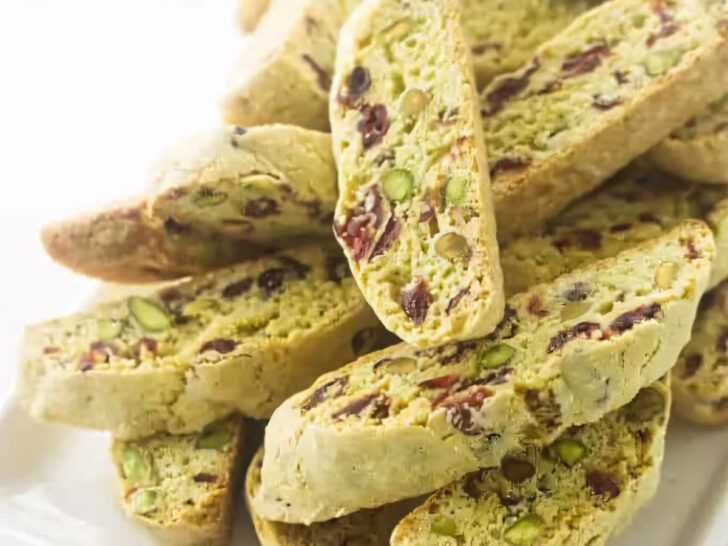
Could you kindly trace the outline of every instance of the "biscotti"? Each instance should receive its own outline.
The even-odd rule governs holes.
[[[493,191],[497,201],[496,215],[500,239],[536,229],[581,194],[586,193],[635,157],[641,155],[698,112],[712,99],[728,88],[728,71],[723,69],[728,60],[728,32],[724,21],[728,13],[718,2],[679,0],[668,2],[641,0],[613,0],[604,3],[579,17],[562,32],[541,46],[528,64],[516,72],[498,77],[482,92],[482,113]]]
[[[247,471],[245,486],[245,494],[248,507],[261,546],[381,546],[389,543],[389,537],[396,524],[411,510],[425,499],[411,499],[370,510],[364,510],[337,519],[306,525],[285,523],[266,520],[258,516],[251,501],[260,487],[260,473],[264,450],[260,448],[254,457]]]
[[[260,256],[269,248],[296,245],[306,241],[331,239],[331,214],[336,198],[336,174],[328,135],[291,126],[276,125],[249,129],[227,127],[202,136],[175,152],[153,183],[150,193],[134,202],[109,207],[101,211],[46,226],[41,237],[48,252],[57,261],[79,272],[106,280],[121,282],[141,282],[168,279],[195,274]]]
[[[258,25],[261,19],[270,6],[270,0],[241,0],[238,2],[237,17],[238,25],[244,32],[253,32]]]
[[[500,253],[504,277],[504,286],[507,297],[521,292],[538,283],[548,282],[561,275],[592,261],[609,257],[642,242],[661,236],[684,220],[689,218],[702,219],[709,225],[715,238],[716,254],[708,288],[713,287],[728,277],[728,192],[725,188],[690,184],[658,171],[635,168],[625,170],[599,189],[574,203],[548,222],[546,227],[539,235],[518,237],[502,246]]]
[[[674,412],[681,418],[697,424],[716,425],[728,424],[728,367],[726,363],[728,356],[728,281],[703,296],[693,328],[691,339],[682,352],[673,374]]]
[[[418,0],[404,4],[393,0],[370,0],[360,5],[341,30],[330,109],[333,147],[339,175],[339,194],[333,228],[347,256],[351,270],[368,302],[386,327],[407,342],[420,346],[432,346],[451,341],[472,339],[491,333],[503,316],[504,298],[487,164],[469,54],[461,33],[459,0]],[[438,79],[435,65],[449,65],[446,79]]]
[[[128,517],[145,525],[164,543],[179,545],[222,546],[229,543],[231,532],[236,487],[242,474],[241,461],[244,434],[242,417],[234,416],[223,421],[212,424],[200,433],[180,436],[160,435],[135,441],[113,441],[111,452],[118,476],[122,506]]]
[[[688,340],[698,301],[708,282],[714,249],[711,231],[701,222],[687,221],[667,235],[520,293],[509,300],[506,319],[496,333],[482,340],[422,350],[403,344],[366,356],[348,366],[319,378],[311,387],[287,400],[275,411],[267,427],[261,489],[253,501],[259,515],[267,519],[306,523],[328,519],[431,491],[481,467],[493,466],[524,439],[544,443],[555,439],[570,426],[595,421],[629,401],[643,387],[653,383],[673,366],[678,353]]]
[[[497,546],[600,546],[629,522],[634,513],[652,497],[657,487],[664,450],[665,432],[668,420],[670,391],[666,383],[658,382],[640,391],[628,405],[607,415],[596,423],[571,428],[546,449],[527,445],[505,456],[498,467],[479,470],[437,492],[398,525],[392,536],[391,546]]]
[[[276,406],[293,393],[309,385],[319,375],[377,347],[385,332],[360,294],[337,249],[306,247],[284,252],[177,284],[145,297],[134,296],[100,305],[82,313],[28,327],[24,344],[25,353],[19,376],[20,402],[38,420],[110,431],[121,439],[144,437],[157,432],[190,433],[237,410],[254,418],[268,417]]]
[[[728,183],[728,125],[728,92],[715,100],[703,111],[689,120],[686,124],[672,132],[670,136],[658,144],[649,152],[648,157],[657,167],[686,179],[698,182],[719,183],[724,184]]]

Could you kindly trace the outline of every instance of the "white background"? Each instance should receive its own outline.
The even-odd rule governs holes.
[[[74,275],[51,262],[42,251],[37,234],[40,224],[138,192],[148,183],[150,170],[164,150],[185,136],[218,123],[218,101],[227,73],[245,44],[234,23],[233,0],[0,0],[0,280],[0,402],[0,545],[94,546],[98,544],[138,545],[147,542],[124,522],[113,502],[112,473],[106,454],[107,438],[100,434],[32,424],[5,401],[10,391],[22,324],[73,311],[88,301],[98,284]],[[723,499],[728,449],[728,431],[708,431],[676,426],[671,431],[664,477],[658,497],[614,546],[725,546],[728,542],[728,511]],[[237,544],[254,544],[254,540],[239,528]]]

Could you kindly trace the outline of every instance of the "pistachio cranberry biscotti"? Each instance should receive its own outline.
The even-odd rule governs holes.
[[[491,195],[471,63],[461,30],[458,0],[419,0],[405,4],[392,0],[370,0],[360,5],[341,31],[331,102],[332,141],[339,174],[339,195],[333,227],[362,292],[385,326],[406,341],[423,347],[490,334],[503,316],[502,280]],[[447,65],[447,77],[441,70]]]
[[[112,445],[111,456],[117,471],[122,506],[128,517],[145,525],[163,542],[178,545],[224,545],[229,543],[231,533],[237,485],[242,474],[241,459],[244,438],[243,419],[237,415],[212,424],[199,433],[179,436],[161,434],[134,441],[115,440]]]
[[[728,281],[704,295],[693,327],[691,339],[682,352],[674,371],[673,380],[674,412],[681,418],[697,424],[714,425],[728,424],[728,344]]]
[[[252,418],[268,417],[276,406],[293,393],[309,385],[321,373],[331,370],[377,347],[388,336],[360,294],[337,248],[306,247],[284,252],[185,281],[143,297],[133,296],[93,307],[88,311],[27,327],[24,345],[25,352],[19,375],[20,400],[31,416],[39,420],[111,431],[115,437],[124,439],[147,436],[157,432],[192,433],[236,410]]]
[[[716,254],[708,287],[712,288],[728,277],[728,192],[725,188],[691,184],[659,171],[630,168],[621,172],[610,181],[592,193],[581,198],[548,222],[539,235],[524,236],[513,239],[501,247],[500,253],[504,276],[504,287],[507,296],[521,292],[538,283],[548,282],[561,275],[592,261],[609,257],[640,243],[663,235],[684,220],[691,218],[704,220],[712,230],[715,240]]]
[[[579,17],[561,33],[539,47],[531,61],[519,71],[496,78],[482,93],[482,114],[493,190],[497,204],[496,215],[501,240],[537,228],[581,194],[587,192],[634,158],[642,154],[691,117],[728,86],[728,73],[723,68],[728,59],[728,9],[716,0],[678,0],[661,2],[646,0],[610,0]]]
[[[391,546],[485,546],[494,545],[531,546],[600,546],[627,524],[635,512],[652,497],[658,485],[669,412],[670,389],[666,383],[658,382],[641,390],[629,404],[608,414],[598,422],[571,428],[547,448],[525,446],[505,456],[498,467],[481,469],[437,492],[398,524],[392,535]]]
[[[134,202],[112,206],[100,211],[46,226],[41,236],[47,251],[55,260],[81,273],[111,281],[138,282],[168,279],[190,275],[260,256],[266,249],[331,238],[331,215],[336,198],[336,174],[328,135],[292,126],[274,125],[246,130],[241,127],[226,127],[201,136],[177,150],[161,169],[148,194]]]
[[[309,388],[288,399],[273,414],[266,430],[261,488],[252,503],[262,518],[291,522],[321,521],[431,491],[481,467],[496,466],[502,457],[525,441],[542,444],[553,440],[569,427],[595,421],[634,398],[639,389],[659,379],[675,362],[676,356],[688,340],[698,301],[708,282],[714,246],[709,228],[699,221],[686,221],[667,235],[565,275],[548,284],[538,285],[509,299],[506,320],[494,334],[476,342],[450,344],[426,351],[402,344],[364,357],[337,371],[322,376]]]
[[[728,93],[724,93],[703,111],[689,120],[685,125],[673,131],[669,137],[658,144],[649,152],[648,157],[658,168],[696,182],[728,183],[728,125]]]

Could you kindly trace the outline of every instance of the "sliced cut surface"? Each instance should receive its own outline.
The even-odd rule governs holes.
[[[312,239],[327,240],[331,238],[331,216],[336,198],[336,174],[328,135],[291,126],[277,125],[257,128],[227,127],[201,135],[173,152],[154,180],[148,194],[132,202],[110,206],[100,211],[46,226],[41,236],[47,251],[55,260],[81,273],[116,282],[140,282],[175,278],[198,273],[260,256],[266,249],[299,244]]]
[[[307,247],[284,252],[178,283],[145,296],[133,296],[95,306],[88,311],[27,327],[19,386],[21,401],[34,419],[110,431],[123,439],[147,436],[157,432],[192,433],[236,410],[255,418],[267,417],[286,397],[310,384],[316,377],[374,349],[391,337],[380,325],[360,293],[335,245],[329,248]]]
[[[419,0],[405,4],[390,0],[377,0],[360,5],[344,27],[340,39],[331,102],[332,140],[339,173],[339,190],[334,229],[363,294],[386,327],[408,343],[431,347],[449,341],[470,339],[490,333],[502,318],[504,301],[493,210],[472,69],[460,26],[460,4],[455,0]]]
[[[687,121],[685,125],[673,131],[669,137],[658,144],[649,152],[648,157],[658,168],[692,181],[724,184],[728,183],[728,156],[725,152],[728,147],[728,93],[724,93],[709,104],[707,108]]]
[[[437,492],[399,524],[392,535],[391,546],[480,546],[495,545],[532,546],[600,546],[628,523],[636,511],[649,501],[657,488],[663,456],[665,433],[669,416],[670,390],[666,383],[658,382],[641,390],[629,404],[608,414],[598,422],[571,428],[547,448],[527,445],[506,455],[498,467],[481,469]]]
[[[291,524],[266,520],[258,516],[251,501],[260,487],[260,473],[263,457],[263,450],[261,447],[254,457],[247,471],[245,486],[245,493],[249,511],[259,540],[262,546],[338,546],[346,545],[357,546],[381,546],[389,543],[389,537],[396,524],[411,510],[425,499],[412,499],[370,510],[363,510],[341,518],[312,524],[308,526],[300,524]]]
[[[117,471],[123,509],[128,517],[145,525],[163,542],[178,545],[227,545],[230,539],[237,484],[242,476],[241,459],[244,438],[243,419],[237,415],[213,424],[200,433],[180,436],[162,434],[135,441],[114,441],[111,450],[112,459]]]
[[[721,2],[680,0],[669,1],[614,0],[604,3],[579,17],[563,31],[539,47],[531,61],[516,72],[499,76],[482,91],[482,112],[493,190],[500,207],[495,209],[501,239],[538,228],[578,196],[589,191],[632,159],[642,154],[702,109],[712,99],[728,88],[728,73],[720,68],[728,61],[727,14]]]
[[[709,287],[715,286],[728,276],[728,191],[721,187],[694,185],[657,171],[630,167],[594,192],[580,199],[549,221],[539,235],[517,237],[501,247],[501,259],[504,275],[504,286],[507,297],[520,292],[537,283],[548,282],[561,275],[592,261],[609,257],[645,241],[661,236],[687,218],[703,219],[713,231],[716,247],[716,254]]]
[[[639,390],[657,380],[675,364],[676,356],[688,340],[698,301],[708,282],[714,249],[711,231],[701,222],[688,220],[666,235],[518,294],[510,299],[505,321],[494,334],[479,341],[454,344],[423,350],[402,344],[367,356],[339,370],[322,376],[309,388],[289,399],[274,412],[266,430],[261,489],[253,500],[257,513],[267,519],[304,523],[323,520],[421,494],[443,486],[479,468],[498,465],[503,456],[526,441],[543,444],[552,441],[571,426],[592,422],[628,402]],[[672,274],[670,283],[659,281],[668,269]]]
[[[728,425],[728,282],[725,282],[703,296],[693,328],[691,339],[682,352],[673,374],[674,411],[678,417],[697,424],[716,425]]]

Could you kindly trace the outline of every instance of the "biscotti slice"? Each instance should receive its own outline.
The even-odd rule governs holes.
[[[701,221],[687,221],[667,235],[535,287],[509,299],[506,319],[495,334],[478,341],[422,350],[403,344],[366,356],[348,366],[319,378],[311,387],[287,400],[275,411],[267,426],[261,488],[253,502],[259,515],[267,519],[307,523],[341,516],[359,509],[373,507],[433,490],[479,468],[498,465],[502,457],[526,440],[543,444],[556,438],[570,426],[593,422],[629,401],[637,392],[667,372],[688,340],[698,301],[708,281],[714,248],[711,232]]]
[[[673,380],[674,410],[678,417],[697,424],[716,425],[728,424],[728,344],[728,281],[703,296],[693,328],[691,339],[682,352],[674,371]]]
[[[260,487],[263,452],[262,447],[255,455],[247,471],[245,486],[245,493],[249,511],[261,546],[380,546],[388,544],[390,534],[398,522],[424,499],[411,499],[369,510],[363,510],[340,518],[308,525],[283,523],[264,519],[258,516],[252,501]]]
[[[245,32],[253,32],[270,6],[270,0],[241,0],[238,2],[237,15],[238,26]]]
[[[723,69],[728,60],[728,41],[724,19],[728,18],[728,12],[719,2],[680,0],[662,2],[646,0],[613,0],[604,3],[576,19],[569,27],[539,48],[530,63],[516,72],[496,78],[482,93],[482,112],[493,190],[497,202],[496,215],[501,239],[537,228],[581,194],[586,192],[667,136],[728,87],[728,71]]]
[[[111,455],[117,470],[123,509],[128,517],[143,524],[152,531],[161,542],[178,545],[227,545],[230,539],[237,485],[242,474],[241,461],[244,434],[242,417],[234,416],[223,421],[212,424],[200,433],[178,436],[162,434],[135,441],[113,441]]]
[[[598,422],[569,429],[557,440],[545,449],[527,445],[506,455],[498,467],[479,470],[437,492],[398,525],[392,534],[391,546],[487,546],[491,545],[534,546],[600,546],[627,524],[635,512],[652,497],[658,485],[669,412],[670,390],[664,382],[659,382],[641,390],[629,404],[608,414]]]
[[[47,251],[54,259],[76,271],[106,280],[121,282],[138,282],[168,279],[194,274],[260,256],[267,248],[291,246],[315,239],[331,239],[331,215],[336,199],[336,174],[328,135],[291,126],[275,125],[249,129],[226,127],[202,136],[176,150],[153,183],[150,193],[134,202],[111,206],[101,211],[46,226],[41,236]]]
[[[363,294],[386,327],[408,343],[430,346],[487,335],[503,317],[504,297],[486,159],[469,54],[461,33],[458,0],[419,0],[405,4],[391,0],[371,0],[361,4],[343,28],[339,45],[331,102],[332,141],[339,172],[339,190],[334,229]],[[439,70],[448,65],[447,76]]]
[[[728,93],[725,93],[709,105],[704,111],[690,119],[686,124],[672,132],[670,136],[654,147],[648,154],[649,159],[659,168],[687,179],[699,182],[719,183],[724,184],[728,183],[728,125]]]
[[[550,221],[539,235],[517,237],[501,247],[500,253],[504,276],[504,286],[507,297],[520,292],[537,283],[548,282],[561,275],[592,261],[613,256],[624,250],[643,242],[663,235],[682,221],[691,218],[705,220],[713,232],[717,248],[709,288],[716,285],[728,277],[728,189],[690,184],[663,173],[638,169],[627,169],[599,189],[575,202]]]
[[[182,282],[145,297],[133,296],[93,307],[89,311],[31,326],[26,331],[24,359],[20,371],[20,399],[31,415],[38,420],[111,431],[119,439],[142,437],[158,432],[183,433],[200,431],[204,426],[237,410],[250,417],[267,418],[276,406],[293,393],[309,385],[319,375],[374,349],[387,334],[360,294],[337,248],[303,247]]]
[[[257,27],[231,78],[229,89],[223,99],[223,118],[225,123],[248,126],[276,123],[286,123],[319,130],[327,130],[329,126],[327,111],[328,97],[334,63],[337,35],[347,15],[347,0],[272,0],[270,6]]]

